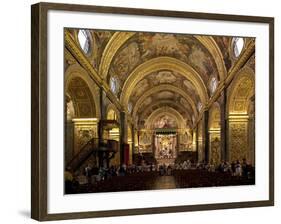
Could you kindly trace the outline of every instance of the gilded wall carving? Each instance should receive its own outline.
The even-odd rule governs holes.
[[[194,150],[192,148],[192,135],[191,137],[190,130],[188,129],[184,129],[186,130],[181,130],[178,132],[179,138],[179,151],[190,151]]]
[[[93,138],[97,138],[98,137],[97,126],[97,120],[78,119],[78,120],[75,119],[73,120],[74,124],[74,154],[77,154],[87,142]]]
[[[210,147],[209,146],[210,154],[210,162],[216,165],[218,165],[221,161],[221,144],[220,135],[218,134],[210,134],[210,143],[209,141]]]
[[[248,159],[248,144],[247,121],[241,122],[231,122],[230,120],[229,125],[229,137],[230,157],[230,161],[234,161],[238,160],[242,161],[244,158]]]
[[[153,148],[152,150],[152,142],[153,132],[150,130],[141,130],[139,134],[139,152],[144,153],[148,152],[152,152]]]

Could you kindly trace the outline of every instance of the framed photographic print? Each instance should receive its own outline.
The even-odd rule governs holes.
[[[47,3],[32,4],[32,206],[32,218],[42,221],[64,219],[131,215],[264,206],[272,206],[274,202],[274,18],[140,9]]]

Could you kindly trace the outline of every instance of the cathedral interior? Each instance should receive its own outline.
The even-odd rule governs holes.
[[[255,38],[247,37],[214,36],[160,33],[115,31],[65,28],[64,33],[65,129],[65,180],[73,182],[71,186],[66,187],[66,193],[158,189],[186,187],[216,186],[254,184],[255,150]],[[138,185],[140,178],[143,178],[143,183]],[[79,186],[73,187],[75,179]]]

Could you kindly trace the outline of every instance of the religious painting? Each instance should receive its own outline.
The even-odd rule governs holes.
[[[118,214],[141,214],[152,212],[151,208],[157,208],[160,212],[218,208],[246,206],[244,202],[254,205],[254,201],[272,203],[272,197],[267,200],[271,175],[267,175],[272,168],[272,152],[267,143],[271,142],[272,126],[268,111],[274,107],[268,102],[270,90],[268,84],[273,78],[269,78],[268,59],[268,44],[261,44],[268,32],[256,23],[252,24],[245,18],[244,24],[238,16],[234,21],[226,16],[227,27],[221,23],[218,15],[212,15],[209,22],[195,14],[189,18],[175,12],[168,12],[168,18],[160,11],[134,11],[132,15],[124,9],[99,8],[83,6],[76,15],[75,6],[62,6],[66,13],[52,9],[60,6],[51,4],[44,12],[44,3],[34,6],[34,26],[40,24],[39,35],[33,38],[39,41],[36,46],[45,43],[47,50],[33,49],[33,55],[45,52],[48,58],[47,68],[36,65],[47,60],[35,57],[33,77],[34,99],[34,126],[32,133],[38,137],[33,139],[34,186],[37,186],[33,194],[33,211],[39,216],[43,214],[54,219],[66,212],[72,211],[71,217],[88,217]],[[35,19],[42,13],[48,18],[46,27]],[[34,201],[44,209],[43,213],[37,212]],[[269,165],[260,159],[271,159]],[[47,26],[48,34],[41,33]],[[87,13],[86,7],[93,9]],[[261,60],[265,63],[257,63],[257,59]],[[55,213],[59,216],[48,216]],[[206,197],[210,204],[206,205]],[[46,199],[43,204],[41,197]],[[48,99],[48,105],[43,103]]]

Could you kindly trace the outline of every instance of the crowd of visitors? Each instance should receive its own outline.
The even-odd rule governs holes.
[[[213,172],[228,173],[232,176],[248,178],[254,178],[254,167],[250,164],[244,159],[241,163],[239,160],[231,162],[222,161],[218,166],[213,163],[207,163],[203,161],[197,163],[193,163],[189,160],[184,161],[180,163],[165,165],[167,164],[157,164],[151,163],[149,164],[144,161],[139,165],[132,164],[128,165],[124,164],[119,166],[110,166],[109,168],[92,166],[89,164],[81,170],[74,173],[68,168],[66,169],[65,174],[65,185],[66,193],[71,192],[71,188],[81,185],[89,184],[94,185],[100,182],[111,178],[115,176],[124,176],[129,175],[134,173],[147,172],[158,172],[160,176],[169,175],[173,175],[173,170],[204,170],[209,172]]]

